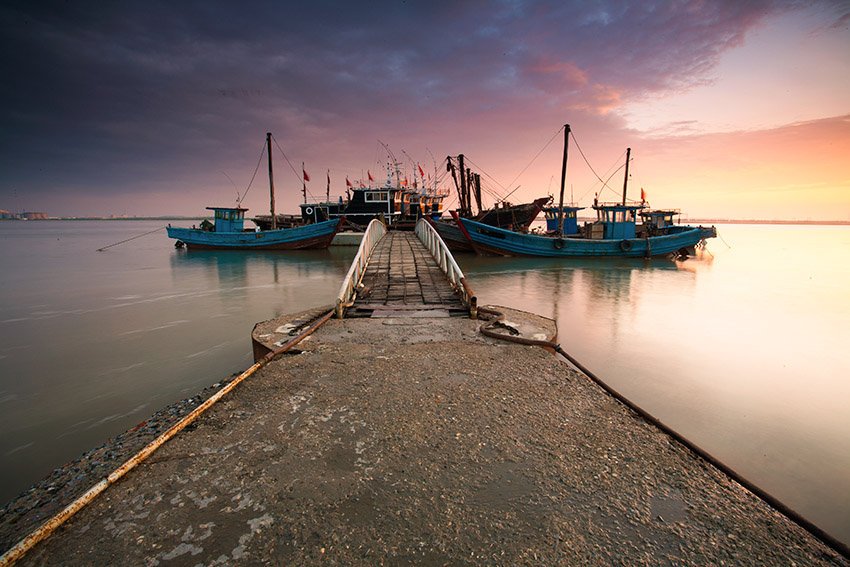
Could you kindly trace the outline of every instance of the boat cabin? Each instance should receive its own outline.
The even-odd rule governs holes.
[[[644,207],[644,205],[600,204],[592,206],[597,212],[597,222],[592,224],[599,226],[603,226],[601,238],[606,239],[631,239],[635,238],[636,232],[636,213]]]
[[[681,211],[677,210],[647,210],[639,213],[646,228],[660,230],[674,225],[674,216],[679,215]]]
[[[209,210],[214,211],[214,216],[215,222],[213,232],[243,232],[244,224],[244,214],[248,209],[243,208],[217,207],[205,207]]]
[[[575,235],[579,233],[577,218],[577,211],[585,209],[585,207],[570,206],[566,205],[563,208],[563,235]],[[558,232],[558,227],[559,207],[548,207],[543,209],[546,222],[546,226],[547,232]]]

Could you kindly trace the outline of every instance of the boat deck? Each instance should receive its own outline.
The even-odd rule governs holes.
[[[428,250],[412,231],[390,231],[383,237],[374,250],[366,269],[362,282],[365,286],[358,296],[353,307],[346,312],[346,317],[435,317],[468,316],[468,310]]]

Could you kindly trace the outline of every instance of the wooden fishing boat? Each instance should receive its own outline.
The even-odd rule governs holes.
[[[476,222],[517,232],[527,232],[531,224],[552,198],[548,196],[539,198],[529,203],[512,204],[502,199],[490,208],[483,208],[480,176],[464,166],[464,155],[457,155],[458,166],[454,164],[452,157],[447,158],[447,169],[451,172],[458,194],[459,208],[455,210],[456,215]],[[474,251],[471,245],[456,222],[450,219],[435,219],[432,224],[452,252]],[[472,211],[473,197],[478,210],[477,214]]]
[[[245,211],[249,210],[240,206],[232,207],[206,207],[214,212],[214,224],[206,220],[197,228],[167,227],[168,236],[176,240],[175,247],[186,246],[191,249],[271,250],[285,250],[315,248],[327,248],[344,222],[344,217],[306,225],[294,225],[278,229],[274,207],[274,185],[271,146],[271,133],[267,133],[267,139],[270,192],[270,225],[267,230],[253,230],[244,228]]]
[[[316,248],[327,248],[342,225],[344,218],[312,224],[272,230],[243,230],[244,214],[248,209],[224,207],[206,207],[214,212],[216,222],[205,228],[191,228],[167,227],[168,236],[176,240],[175,245],[179,247],[186,246],[191,249],[286,250]]]
[[[671,228],[663,235],[641,237],[635,234],[630,238],[625,235],[621,237],[593,239],[578,235],[548,235],[520,233],[497,228],[458,217],[457,221],[467,237],[472,247],[477,253],[487,255],[521,256],[572,257],[610,256],[627,257],[652,257],[674,254],[679,256],[693,254],[697,244],[706,239],[717,236],[715,227],[696,227],[680,225]],[[599,211],[605,214],[627,211],[614,207],[606,208]],[[611,222],[602,224],[603,231],[608,223],[612,229],[617,225],[627,225],[628,223]]]
[[[468,218],[482,224],[519,232],[525,232],[544,207],[552,199],[549,197],[542,197],[532,202],[519,205],[503,205],[483,210],[477,215]],[[432,221],[432,225],[452,252],[458,252],[475,251],[455,220],[441,219]],[[452,217],[456,214],[460,217],[460,211],[451,211]]]
[[[638,204],[627,204],[626,197],[630,149],[627,150],[626,169],[622,203],[605,204],[594,202],[593,208],[597,213],[596,221],[587,223],[582,227],[578,226],[576,212],[582,208],[563,204],[563,197],[570,126],[565,124],[565,140],[561,184],[561,195],[558,207],[547,209],[547,225],[551,230],[545,234],[532,234],[502,229],[460,217],[455,211],[451,213],[472,248],[480,254],[514,256],[576,257],[612,256],[625,257],[686,256],[695,252],[695,247],[706,239],[717,236],[715,227],[677,225],[672,222],[676,210],[644,211],[646,204],[642,201]],[[639,227],[636,220],[639,212],[644,222]]]

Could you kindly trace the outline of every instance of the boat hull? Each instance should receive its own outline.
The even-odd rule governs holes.
[[[167,227],[168,236],[182,242],[190,249],[211,249],[273,250],[314,249],[327,248],[340,228],[344,219],[334,219],[334,220],[285,229],[251,232],[211,232],[198,229]]]
[[[628,239],[601,239],[567,238],[512,232],[465,219],[459,219],[460,224],[470,243],[477,253],[487,255],[561,257],[646,257],[665,256],[690,250],[702,240],[716,236],[716,229],[712,227],[701,227],[681,226],[667,235]]]
[[[472,246],[467,239],[463,232],[456,223],[441,220],[437,221],[429,219],[430,222],[447,246],[453,252],[474,252]]]
[[[542,210],[545,205],[550,201],[551,197],[543,197],[537,199],[533,202],[501,208],[495,208],[486,210],[479,213],[473,220],[488,225],[516,231],[526,231]]]

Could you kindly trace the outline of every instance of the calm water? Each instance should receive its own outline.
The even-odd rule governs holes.
[[[850,359],[846,354],[850,333],[850,227],[721,225],[708,255],[686,261],[569,261],[485,258],[465,254],[457,258],[481,302],[516,307],[558,319],[562,347],[628,397],[841,540],[850,543]],[[0,501],[15,496],[51,470],[145,419],[157,410],[251,364],[250,331],[256,321],[332,302],[355,249],[285,253],[188,252],[175,250],[162,231],[98,253],[97,248],[158,227],[163,223],[135,221],[85,222],[0,222],[0,340]]]

